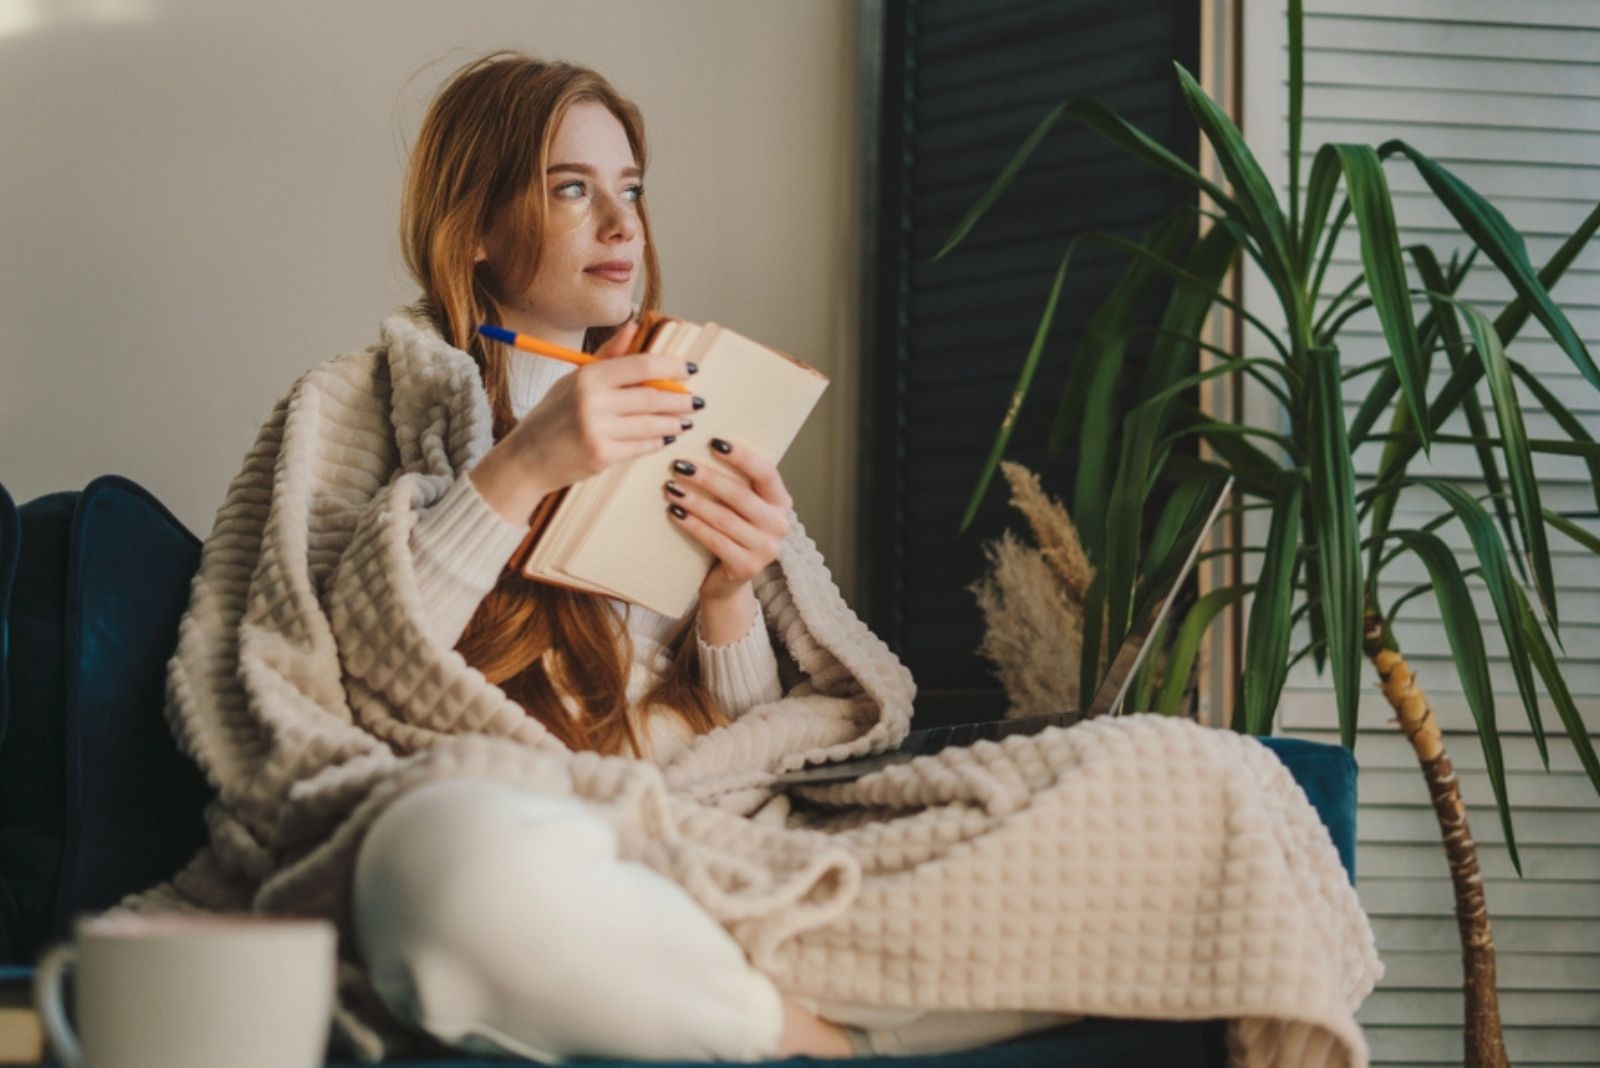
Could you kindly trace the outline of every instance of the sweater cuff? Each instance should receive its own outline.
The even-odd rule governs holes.
[[[446,647],[454,647],[485,595],[494,587],[500,573],[529,530],[503,517],[488,504],[465,472],[458,476],[442,498],[423,512],[410,535],[419,594],[424,610],[423,625]]]
[[[783,696],[778,673],[778,663],[762,614],[758,609],[746,634],[736,642],[723,645],[711,645],[704,640],[697,617],[695,629],[703,683],[717,699],[730,718],[736,718],[755,705],[777,700]]]

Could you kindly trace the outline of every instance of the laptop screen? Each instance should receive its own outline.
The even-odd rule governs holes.
[[[1112,658],[1106,674],[1085,710],[1085,717],[1117,712],[1138,667],[1149,650],[1149,639],[1161,622],[1173,598],[1195,563],[1200,548],[1221,512],[1235,478],[1231,476],[1205,484],[1196,494],[1172,543],[1136,595],[1127,636]]]

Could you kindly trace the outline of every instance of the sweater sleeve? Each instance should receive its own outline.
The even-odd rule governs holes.
[[[490,506],[464,471],[452,484],[445,494],[420,516],[410,536],[421,602],[428,607],[424,624],[443,646],[454,647],[485,595],[493,588],[503,567],[529,530],[503,517]]]
[[[705,641],[697,614],[695,630],[703,682],[730,717],[736,719],[754,705],[777,700],[783,696],[776,657],[762,614],[758,609],[745,636],[734,642],[723,645],[712,645]]]

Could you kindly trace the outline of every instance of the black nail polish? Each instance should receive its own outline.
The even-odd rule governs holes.
[[[686,361],[687,372],[692,375],[698,373],[698,365],[692,361]]]
[[[673,470],[680,474],[687,475],[692,475],[696,473],[696,466],[691,462],[686,460],[678,459],[672,463]]]
[[[687,514],[686,510],[676,504],[669,504],[669,511],[676,517],[680,519],[685,518]]]
[[[710,442],[711,446],[716,450],[724,454],[730,453],[732,449],[731,444],[720,438],[712,438]]]
[[[701,409],[705,406],[705,402],[703,398],[697,395],[692,398],[693,408],[697,410]]]
[[[680,498],[686,497],[686,493],[678,486],[676,482],[672,480],[668,480],[665,484],[667,491]]]
[[[676,441],[677,439],[675,435],[667,435],[663,437],[664,444],[670,444]]]
[[[694,424],[692,419],[687,418],[683,418],[680,422],[681,429],[686,431],[692,428]]]

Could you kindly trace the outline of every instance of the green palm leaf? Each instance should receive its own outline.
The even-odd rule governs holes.
[[[1317,156],[1337,156],[1343,169],[1347,189],[1358,226],[1365,278],[1393,359],[1402,390],[1413,411],[1426,412],[1426,374],[1411,305],[1392,202],[1380,160],[1371,147],[1354,144],[1323,145]],[[1417,427],[1425,453],[1429,449],[1428,428],[1419,420]]]
[[[1301,511],[1304,482],[1295,472],[1281,477],[1265,553],[1250,613],[1246,641],[1247,656],[1241,681],[1241,698],[1246,732],[1257,735],[1270,734],[1273,716],[1288,672],[1287,661],[1297,548],[1300,542]]]
[[[1351,204],[1347,196],[1329,229],[1317,267],[1306,291],[1313,299],[1322,292],[1323,281],[1339,236],[1352,211]],[[1352,282],[1350,287],[1325,310],[1324,315],[1329,316],[1337,306],[1339,301],[1364,279],[1358,275]],[[1315,343],[1324,343],[1326,339],[1318,336]],[[1308,218],[1307,225],[1313,221]]]
[[[1505,500],[1503,484],[1492,448],[1485,444],[1476,444],[1475,451],[1508,547],[1522,574],[1527,574],[1520,555],[1513,520]],[[1453,368],[1466,357],[1466,347],[1454,309],[1449,303],[1429,298],[1444,351]],[[1455,293],[1457,286],[1446,285],[1446,277],[1431,249],[1418,244],[1409,249],[1416,264],[1425,289]],[[1481,403],[1475,391],[1464,397],[1463,409],[1471,434],[1478,437],[1487,437],[1487,428]],[[1408,409],[1408,417],[1413,411],[1422,412],[1425,408]]]
[[[1013,430],[1043,350],[1055,313],[1069,260],[1076,242],[1075,238],[1069,245],[1063,257],[1050,291],[1042,316],[1009,403],[993,442],[976,486],[958,526],[958,533],[964,532],[972,522],[996,470]]]
[[[1097,569],[1084,595],[1080,659],[1079,708],[1087,708],[1098,683],[1105,613],[1105,572]]]
[[[1144,400],[1125,416],[1116,472],[1104,514],[1095,510],[1102,484],[1091,476],[1086,490],[1080,481],[1079,506],[1094,524],[1103,520],[1105,529],[1118,535],[1097,541],[1106,574],[1107,648],[1118,647],[1126,630],[1142,538],[1142,518],[1152,476],[1165,452],[1161,436],[1173,398],[1223,371],[1215,367],[1197,375],[1179,377],[1185,368],[1195,363],[1195,349],[1176,340],[1200,329],[1213,300],[1211,296],[1233,259],[1237,245],[1229,232],[1216,226],[1196,243],[1185,261],[1184,271],[1193,281],[1180,280],[1171,293],[1162,322],[1161,333],[1144,375]],[[1091,405],[1083,414],[1084,434],[1082,448],[1086,453],[1098,445]],[[1159,559],[1166,549],[1158,544],[1151,547],[1152,558]],[[1109,397],[1102,406],[1110,408]]]
[[[1511,589],[1516,583],[1511,573],[1505,550],[1488,515],[1469,493],[1456,484],[1433,478],[1421,478],[1416,481],[1440,496],[1462,522],[1472,542],[1508,648],[1508,656],[1537,747],[1547,771],[1549,767],[1548,754],[1528,650],[1524,639],[1519,612]]]
[[[1384,143],[1377,151],[1381,158],[1398,151],[1410,158],[1424,179],[1466,232],[1499,269],[1583,375],[1595,388],[1600,388],[1600,372],[1564,312],[1550,297],[1547,286],[1534,271],[1528,259],[1524,239],[1497,209],[1463,181],[1444,167],[1396,138]]]
[[[1474,718],[1511,859],[1520,874],[1520,864],[1506,791],[1505,771],[1495,713],[1492,688],[1482,636],[1473,602],[1453,553],[1437,535],[1411,530],[1393,530],[1391,535],[1401,541],[1423,562],[1433,582],[1442,621],[1469,708]]]
[[[1447,295],[1439,295],[1462,308],[1487,378],[1504,447],[1507,468],[1522,530],[1525,549],[1545,611],[1555,633],[1559,634],[1559,622],[1552,569],[1544,527],[1537,479],[1534,474],[1520,407],[1512,382],[1508,363],[1498,335],[1487,317],[1475,307]]]
[[[1222,279],[1237,257],[1240,242],[1227,227],[1214,226],[1194,244],[1184,263],[1184,271],[1193,281],[1180,280],[1175,284],[1162,318],[1142,380],[1139,396],[1149,397],[1197,364],[1196,349],[1203,346],[1195,337],[1200,331],[1220,289]]]
[[[1371,387],[1350,424],[1349,434],[1353,445],[1362,442],[1383,411],[1387,410],[1399,389],[1399,378],[1390,358],[1390,365],[1381,372],[1378,380]],[[1475,248],[1461,265],[1446,272],[1447,284],[1443,286],[1428,286],[1437,291],[1455,294],[1477,254]],[[1420,346],[1425,353],[1432,348],[1442,327],[1434,310],[1424,317],[1419,329],[1421,336]]]
[[[1184,616],[1168,654],[1166,671],[1151,710],[1163,715],[1172,715],[1176,713],[1186,687],[1205,632],[1218,614],[1225,608],[1239,600],[1253,586],[1238,584],[1214,589],[1201,596]]]
[[[1545,685],[1546,690],[1562,721],[1569,739],[1596,790],[1600,793],[1600,764],[1589,736],[1588,728],[1574,702],[1526,596],[1519,587],[1513,586],[1513,593],[1517,601],[1523,636],[1531,658]]]
[[[1295,247],[1299,222],[1299,173],[1303,119],[1303,0],[1289,0],[1288,8],[1289,94],[1289,183],[1290,206],[1289,229],[1291,259],[1299,270],[1305,255],[1304,247]]]
[[[1277,289],[1291,323],[1298,317],[1298,306],[1289,289],[1292,259],[1286,225],[1271,184],[1232,120],[1209,96],[1182,64],[1173,61],[1186,102],[1200,129],[1212,146],[1237,195],[1237,213],[1259,246],[1263,257],[1270,266],[1266,276]]]
[[[1354,504],[1354,472],[1343,420],[1338,354],[1334,347],[1314,349],[1309,353],[1308,404],[1310,491],[1307,495],[1316,556],[1317,593],[1322,603],[1321,617],[1333,676],[1343,745],[1353,750],[1361,661],[1362,589],[1360,543]]]
[[[1096,99],[1075,97],[1056,106],[1042,119],[988,189],[962,218],[931,261],[936,263],[957,246],[1007,189],[1049,131],[1061,118],[1070,116],[1084,123],[1097,133],[1143,160],[1205,192],[1224,210],[1237,212],[1237,207],[1232,198],[1187,163]]]
[[[1117,386],[1135,315],[1159,272],[1155,260],[1166,262],[1185,238],[1188,220],[1175,212],[1154,229],[1147,239],[1155,252],[1132,259],[1106,299],[1094,313],[1077,350],[1047,438],[1047,450],[1054,455],[1076,434],[1079,456],[1108,458],[1115,454],[1114,431],[1122,417],[1117,405]],[[1087,556],[1098,567],[1102,562],[1108,487],[1112,474],[1109,463],[1080,463],[1072,511]]]
[[[1600,554],[1600,538],[1584,530],[1575,523],[1565,517],[1553,512],[1547,508],[1544,513],[1546,521],[1591,551]]]
[[[1522,364],[1507,357],[1512,372],[1534,395],[1536,399],[1575,443],[1594,444],[1594,439],[1583,425],[1559,399],[1534,375]],[[1596,499],[1597,509],[1600,509],[1600,460],[1591,456],[1585,458],[1590,475],[1591,487]]]

